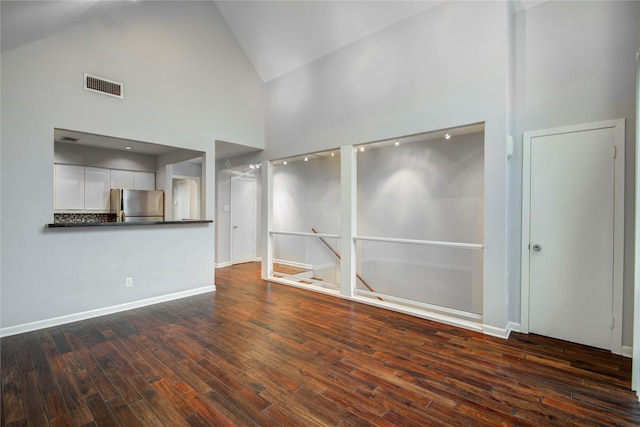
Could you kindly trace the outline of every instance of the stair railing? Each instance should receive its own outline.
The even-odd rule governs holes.
[[[322,237],[318,236],[317,238],[329,249],[338,260],[341,260],[341,255]],[[365,281],[359,273],[356,273],[356,278],[370,291],[375,293],[374,289]],[[314,234],[320,234],[316,229],[312,227],[311,230]],[[382,297],[377,296],[377,300],[383,301]]]

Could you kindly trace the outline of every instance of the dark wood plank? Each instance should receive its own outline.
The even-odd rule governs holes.
[[[471,331],[291,287],[260,281],[259,264],[251,263],[216,270],[216,292],[0,339],[2,393],[1,426],[36,425],[67,426],[113,425],[132,426],[308,425],[379,426],[531,426],[640,425],[640,405],[630,388],[631,360],[600,350],[535,335],[514,334],[506,341]]]
[[[110,427],[118,427],[119,424],[99,394],[95,394],[87,399],[87,405],[92,414],[94,422],[99,426]]]
[[[2,369],[2,402],[4,419],[7,424],[25,419],[26,415],[23,400],[21,385],[17,366],[13,365]]]
[[[125,400],[119,397],[108,402],[108,406],[111,412],[117,421],[121,426],[134,427],[144,427],[140,420],[137,418]]]
[[[144,400],[140,400],[135,402],[128,405],[132,413],[142,426],[147,427],[161,427],[165,426],[165,425],[152,410]]]
[[[45,425],[49,422],[41,392],[38,385],[37,374],[34,370],[30,372],[22,375],[21,384],[23,392],[23,396],[28,424],[36,426],[41,425]]]

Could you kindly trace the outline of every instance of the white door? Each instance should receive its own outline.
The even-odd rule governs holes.
[[[529,331],[543,335],[606,349],[612,350],[614,275],[615,161],[615,127],[539,136],[530,139],[530,156],[529,279]]]
[[[176,220],[199,219],[198,192],[198,182],[194,179],[179,179],[173,178],[173,191],[172,195],[173,201],[173,219]]]
[[[231,263],[235,264],[253,261],[256,259],[256,195],[257,187],[256,180],[243,178],[232,178],[231,185]]]

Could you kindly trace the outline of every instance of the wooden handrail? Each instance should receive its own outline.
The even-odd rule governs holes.
[[[318,236],[318,239],[335,255],[338,260],[341,260],[341,255],[322,237]],[[356,277],[369,291],[374,292],[375,292],[373,288],[356,272]],[[320,234],[316,229],[312,227],[311,229],[314,234]],[[383,301],[382,297],[377,296],[377,300]]]

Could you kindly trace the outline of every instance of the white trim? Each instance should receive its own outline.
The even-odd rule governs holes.
[[[504,339],[508,339],[511,332],[520,332],[520,324],[515,322],[509,321],[505,328],[498,328],[493,326],[487,325],[483,325],[483,332],[484,334]]]
[[[622,348],[621,355],[628,358],[632,358],[633,356],[633,347],[631,346],[627,346],[623,345]]]
[[[152,305],[215,291],[216,289],[215,285],[208,286],[174,293],[108,307],[101,308],[58,317],[43,320],[4,328],[0,329],[0,337],[4,337],[28,332],[60,325],[89,319]]]
[[[340,267],[340,294],[353,298],[356,286],[357,258],[356,244],[353,238],[357,231],[357,156],[353,146],[349,145],[340,147],[340,237],[339,245],[341,254]]]
[[[425,319],[463,328],[477,332],[482,332],[482,327],[480,323],[445,315],[446,314],[425,311],[388,302],[356,296],[352,297],[346,296],[341,294],[337,291],[316,286],[306,285],[300,284],[289,280],[271,277],[267,280],[270,282],[303,289],[328,295],[385,309]]]
[[[624,176],[625,154],[625,119],[612,120],[535,131],[525,132],[523,136],[523,156],[522,219],[521,274],[521,324],[522,332],[529,333],[529,277],[530,273],[529,258],[530,228],[530,207],[531,167],[530,163],[531,149],[531,140],[536,137],[608,128],[615,128],[615,144],[617,151],[615,159],[614,231],[613,280],[613,318],[621,320],[615,322],[612,334],[611,353],[621,354],[622,350],[623,286],[624,234]]]
[[[367,296],[371,298],[382,298],[384,302],[397,303],[405,307],[411,307],[431,313],[438,313],[446,316],[450,316],[461,319],[466,319],[470,321],[475,321],[480,322],[483,318],[482,314],[475,313],[443,306],[417,301],[378,292],[373,292],[362,289],[356,289],[356,296]]]
[[[214,267],[217,268],[222,268],[234,265],[230,262],[232,261],[223,261],[225,262],[215,263],[214,262]],[[251,262],[261,262],[262,258],[261,257],[257,257]]]
[[[634,248],[635,252],[634,269],[634,292],[633,300],[634,314],[632,328],[633,332],[632,365],[632,390],[635,390],[640,401],[640,255],[640,154],[640,48],[636,53],[636,131],[635,150],[636,154],[635,161],[635,216],[634,221],[635,225]]]
[[[373,306],[429,320],[446,324],[460,327],[477,332],[482,332],[482,327],[480,323],[468,319],[464,319],[438,312],[418,309],[385,301],[355,296],[350,298],[339,295],[343,298]]]
[[[316,281],[312,284],[306,284],[300,283],[294,279],[289,279],[286,277],[279,278],[277,277],[272,277],[266,280],[269,282],[299,288],[304,290],[308,290],[333,296],[343,297],[338,293],[340,291],[329,288],[322,287],[321,285],[315,283],[327,283],[327,285],[336,286],[336,284],[324,282]]]
[[[273,269],[273,260],[274,250],[273,237],[269,231],[273,226],[273,161],[265,161],[261,169],[262,171],[262,187],[261,210],[263,240],[262,251],[261,278],[266,281],[270,276]]]
[[[390,243],[412,244],[417,245],[440,246],[470,249],[484,249],[484,244],[454,242],[440,241],[417,240],[413,239],[391,238],[364,236],[354,236],[354,241],[370,241]]]
[[[307,270],[312,270],[314,265],[310,264],[297,262],[293,261],[277,259],[273,259],[273,263],[276,264],[280,264],[296,268],[299,268]]]
[[[506,339],[509,337],[510,331],[508,328],[500,328],[484,324],[483,323],[482,329],[483,327],[483,333],[487,335],[504,339]]]
[[[298,232],[282,231],[269,231],[269,234],[274,235],[278,235],[299,236],[303,237],[326,238],[331,238],[340,239],[340,235],[333,234],[319,233]]]

